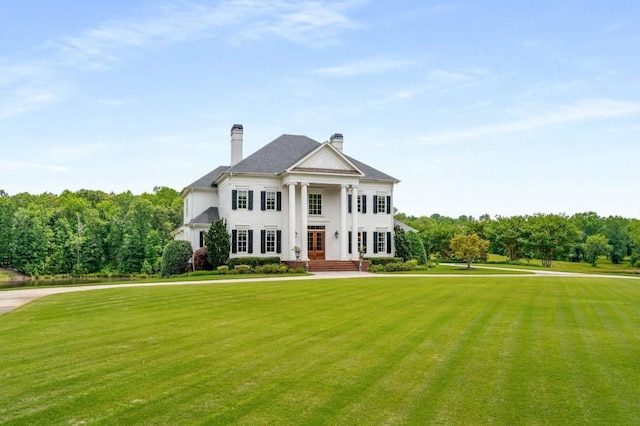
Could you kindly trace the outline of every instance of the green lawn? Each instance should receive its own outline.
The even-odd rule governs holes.
[[[508,274],[526,274],[528,273],[533,274],[533,272],[512,271],[508,269],[501,270],[481,268],[477,268],[475,264],[473,264],[470,270],[466,268],[466,264],[454,265],[447,265],[439,264],[432,268],[416,270],[393,272],[380,272],[380,274],[417,274],[434,275],[445,274],[482,275],[492,275],[499,274],[503,275]]]
[[[549,270],[560,272],[591,273],[592,274],[613,274],[640,275],[640,267],[631,267],[628,262],[621,264],[613,264],[607,259],[602,258],[595,267],[588,263],[584,262],[553,261],[551,268],[543,267],[540,260],[534,259],[528,262],[525,259],[518,262],[508,263],[489,263],[485,264],[477,263],[480,265],[495,267],[526,269]]]
[[[132,288],[72,293],[45,298],[0,317],[0,424],[7,424],[328,424],[576,424],[640,425],[640,280],[620,279],[536,277],[420,277],[382,276],[364,279],[322,280]]]

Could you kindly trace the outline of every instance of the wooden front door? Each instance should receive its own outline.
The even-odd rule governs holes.
[[[308,256],[310,260],[325,260],[325,231],[308,231]]]

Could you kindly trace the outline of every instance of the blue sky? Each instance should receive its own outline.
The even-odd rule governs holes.
[[[275,1],[135,0],[105,2],[30,0],[5,0],[0,12],[0,188],[12,195],[21,192],[58,192],[83,188],[141,193],[162,185],[180,189],[217,166],[230,163],[229,131],[232,124],[243,123],[245,157],[282,133],[305,135],[322,142],[335,132],[344,133],[344,152],[402,180],[395,190],[395,207],[412,215],[503,215],[595,211],[602,215],[640,216],[640,3],[636,1],[362,1]]]

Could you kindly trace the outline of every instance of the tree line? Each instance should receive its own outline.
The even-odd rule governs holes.
[[[157,273],[160,269],[163,248],[172,238],[170,233],[182,223],[182,200],[178,192],[166,187],[155,187],[153,192],[135,195],[128,191],[117,194],[91,190],[65,191],[59,195],[48,193],[36,195],[21,193],[11,196],[0,189],[0,266],[14,268],[29,275],[105,273],[109,275],[139,273]]]
[[[578,262],[584,261],[595,265],[599,256],[607,256],[615,265],[627,260],[634,266],[640,264],[640,220],[616,216],[602,217],[594,212],[584,212],[569,216],[562,214],[541,214],[508,217],[484,215],[477,219],[470,216],[463,216],[452,218],[436,214],[418,217],[397,213],[395,218],[414,228],[421,239],[428,255],[440,258],[452,258],[451,242],[455,235],[462,234],[469,235],[474,234],[489,242],[488,252],[506,256],[509,261],[534,258],[542,260],[543,265],[550,266],[553,260],[564,260]]]

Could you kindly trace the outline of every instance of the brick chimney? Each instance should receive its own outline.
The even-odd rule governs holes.
[[[243,159],[242,149],[243,145],[243,125],[239,124],[233,124],[231,131],[231,166],[233,166],[239,162]]]
[[[338,151],[343,152],[343,135],[340,133],[335,133],[330,137],[329,141]]]

